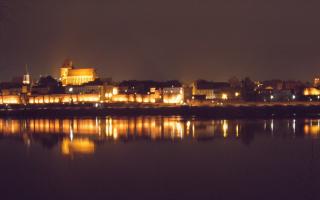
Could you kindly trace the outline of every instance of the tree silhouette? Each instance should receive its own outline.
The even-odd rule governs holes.
[[[242,95],[243,99],[247,101],[251,101],[256,100],[257,96],[255,89],[255,83],[248,77],[247,77],[243,80],[242,81]]]

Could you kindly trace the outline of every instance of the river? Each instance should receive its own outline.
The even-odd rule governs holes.
[[[116,117],[108,116],[106,117],[78,118],[30,118],[0,119],[0,199],[216,199],[220,200],[229,199],[320,199],[320,141],[320,119],[232,119],[185,118],[178,116],[165,117],[159,116]]]

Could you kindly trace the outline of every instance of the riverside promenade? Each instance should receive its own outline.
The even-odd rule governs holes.
[[[310,117],[315,118],[320,117],[320,102],[244,102],[230,103],[226,102],[221,104],[207,104],[203,103],[183,105],[155,104],[123,103],[98,103],[76,104],[45,104],[23,105],[0,105],[0,116],[5,117],[44,117],[42,116],[51,117],[96,116],[118,115],[120,116],[133,115],[161,115],[166,116],[175,115],[201,117],[220,118],[273,118],[287,118]]]

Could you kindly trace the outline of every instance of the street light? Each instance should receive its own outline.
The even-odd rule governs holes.
[[[270,99],[273,100],[274,98],[273,94],[272,96],[271,94]]]
[[[224,93],[222,95],[222,99],[225,100],[227,100],[228,99],[228,95]]]

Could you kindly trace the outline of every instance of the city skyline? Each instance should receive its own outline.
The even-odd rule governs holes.
[[[37,200],[78,199],[146,200],[243,199],[288,199],[292,200],[311,199],[320,199],[319,185],[320,107],[320,1],[283,0],[57,0],[0,0],[0,154],[1,200],[30,199]]]
[[[283,79],[281,78],[273,78],[259,79],[254,77],[243,75],[245,76],[238,76],[234,75],[226,76],[226,79],[221,79],[203,78],[201,77],[188,80],[179,78],[180,77],[174,78],[167,78],[162,79],[146,77],[138,79],[134,77],[130,79],[116,79],[110,74],[104,77],[105,71],[98,71],[97,67],[91,65],[87,66],[83,66],[75,65],[73,69],[78,69],[80,70],[84,68],[89,69],[94,69],[96,74],[96,79],[110,79],[116,82],[127,81],[157,81],[159,82],[175,80],[181,81],[183,83],[191,83],[197,80],[203,80],[215,82],[228,82],[234,79],[239,79],[237,80],[242,81],[247,78],[251,79],[250,80],[259,82],[262,81],[269,81],[273,80],[286,81],[299,81],[312,84],[319,76],[317,74],[305,80],[304,79],[292,78]],[[0,76],[0,82],[14,82],[21,79],[18,78],[23,78],[24,75],[28,75],[30,79],[33,83],[37,82],[41,77],[45,77],[49,76],[61,82],[61,75],[60,68],[63,66],[64,62],[70,60],[72,62],[69,57],[62,62],[60,62],[60,65],[55,66],[52,73],[47,73],[33,74],[30,65],[25,64],[24,69],[21,69],[21,73],[20,71],[13,73],[11,77],[6,77],[2,80]]]
[[[234,76],[241,78],[248,76],[256,80],[281,79],[310,80],[319,74],[320,58],[320,31],[318,19],[320,15],[317,11],[320,3],[315,1],[306,4],[297,0],[291,1],[252,1],[248,0],[240,2],[204,1],[198,2],[189,0],[159,1],[150,1],[142,0],[133,2],[127,1],[116,2],[86,1],[38,1],[34,0],[29,2],[5,1],[7,6],[1,8],[2,16],[0,38],[2,44],[0,48],[0,66],[2,70],[0,80],[6,80],[19,72],[23,73],[27,63],[30,67],[30,72],[35,76],[50,74],[58,76],[57,68],[66,57],[72,58],[77,66],[91,66],[96,68],[101,77],[112,77],[116,80],[145,79],[167,80],[174,79],[189,81],[201,78],[211,80],[222,81]]]

